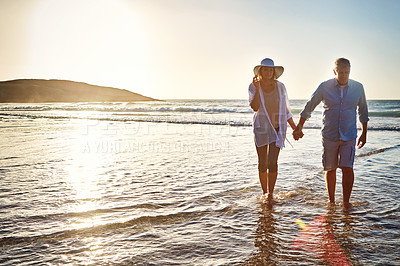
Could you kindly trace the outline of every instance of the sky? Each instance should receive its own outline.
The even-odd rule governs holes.
[[[308,99],[321,82],[334,77],[332,64],[336,58],[345,57],[351,61],[351,78],[364,84],[367,99],[400,99],[400,89],[398,85],[398,73],[400,69],[400,1],[394,0],[304,0],[74,0],[0,0],[0,80],[29,78],[73,80],[98,85],[125,89],[158,99],[248,99],[248,86],[252,80],[254,66],[267,56],[286,69],[279,80],[284,83],[290,99]]]

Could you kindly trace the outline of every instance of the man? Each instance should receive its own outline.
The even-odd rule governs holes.
[[[331,79],[320,84],[307,103],[300,115],[299,122],[293,136],[297,140],[303,136],[302,128],[306,120],[310,118],[313,111],[321,101],[324,103],[324,108],[322,133],[323,153],[323,166],[325,171],[325,177],[330,204],[335,204],[336,174],[336,170],[339,166],[342,170],[343,205],[345,209],[350,207],[349,201],[353,186],[354,180],[353,166],[357,134],[356,119],[356,109],[358,105],[358,113],[362,128],[362,133],[357,143],[359,149],[365,145],[367,135],[368,109],[364,90],[362,84],[356,81],[349,79],[350,69],[350,61],[344,58],[340,58],[335,61],[335,66],[334,70],[335,78]]]

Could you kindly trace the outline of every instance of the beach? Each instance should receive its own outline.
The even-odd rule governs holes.
[[[354,265],[395,265],[399,262],[400,214],[400,101],[369,101],[370,120],[366,147],[356,151],[355,166],[355,180],[351,201],[353,206],[348,212],[342,208],[341,174],[339,170],[336,192],[337,205],[329,208],[321,160],[321,126],[322,106],[318,106],[310,120],[306,122],[303,139],[294,142],[289,129],[287,136],[289,140],[279,156],[278,178],[275,189],[275,201],[271,207],[264,203],[258,179],[257,158],[252,130],[252,112],[245,100],[170,100],[166,101],[127,103],[88,103],[0,104],[0,230],[0,264],[8,265],[25,264],[66,264],[89,265],[112,264],[157,265],[325,265],[321,259],[304,250],[292,247],[301,230],[295,221],[300,217],[306,225],[321,215],[326,216],[331,231],[347,259]],[[305,100],[292,100],[291,106],[296,124]]]

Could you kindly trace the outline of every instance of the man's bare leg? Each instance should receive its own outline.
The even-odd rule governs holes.
[[[348,167],[343,167],[342,170],[342,178],[343,198],[343,204],[344,208],[349,208],[350,206],[350,202],[349,202],[353,186],[354,182],[354,172],[352,168]]]
[[[335,198],[336,180],[336,169],[334,170],[326,171],[325,174],[325,178],[327,190],[328,191],[329,201],[330,204],[335,204]]]

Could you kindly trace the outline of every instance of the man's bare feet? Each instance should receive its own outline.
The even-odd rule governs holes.
[[[346,211],[347,210],[351,209],[353,205],[351,203],[347,202],[343,202],[343,207]]]

